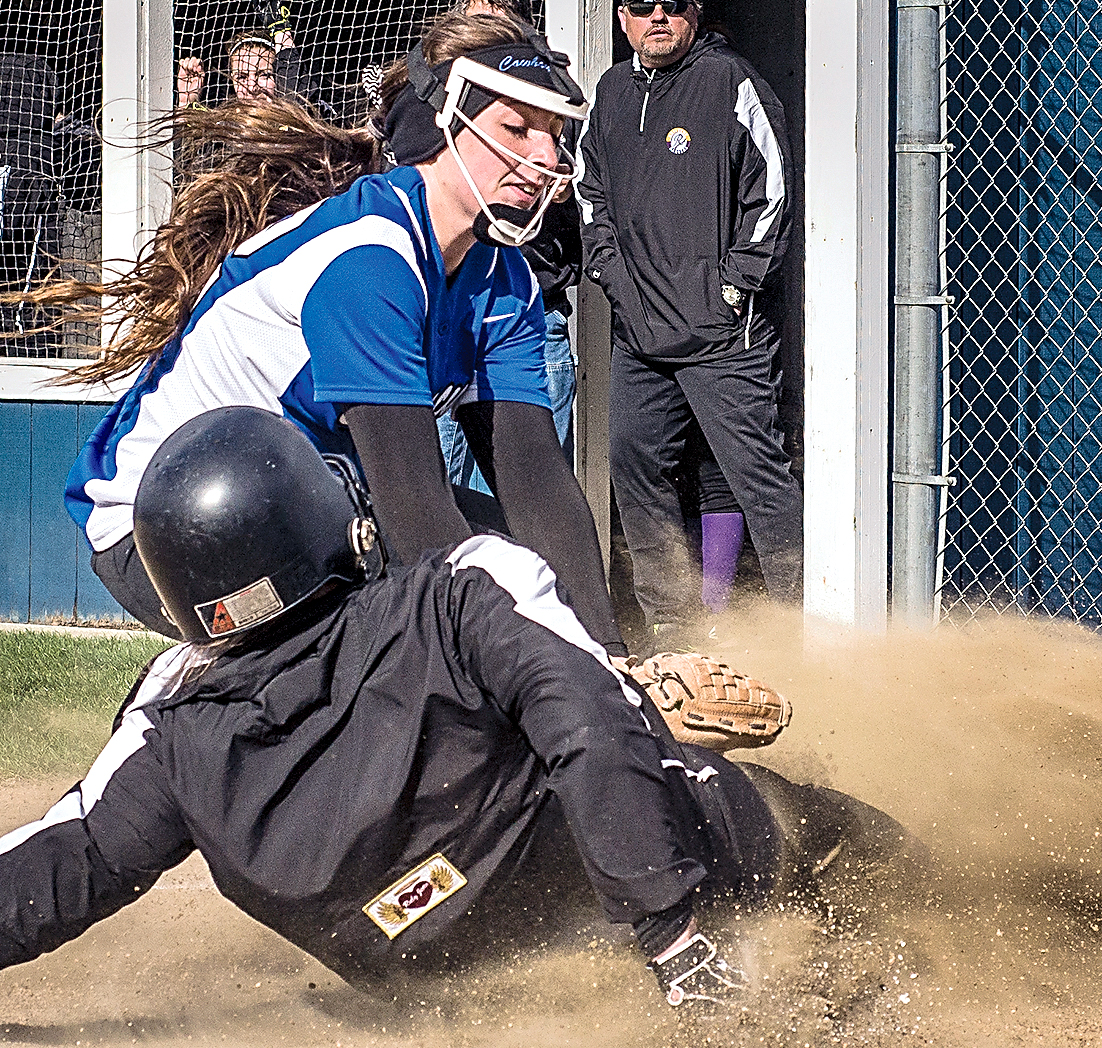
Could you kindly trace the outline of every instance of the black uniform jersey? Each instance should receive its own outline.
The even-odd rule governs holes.
[[[556,593],[554,574],[537,555],[500,537],[483,535],[422,561],[407,573],[328,598],[263,636],[264,644],[215,655],[194,646],[173,647],[152,662],[124,705],[108,744],[85,778],[41,820],[0,838],[0,967],[25,961],[66,941],[152,887],[159,874],[199,849],[223,895],[351,980],[416,958],[461,957],[529,916],[517,900],[565,894],[571,868],[582,868],[612,922],[636,922],[676,904],[706,878],[717,887],[737,888],[747,873],[768,870],[776,845],[769,816],[739,770],[703,750],[675,745],[650,702],[622,679]]]

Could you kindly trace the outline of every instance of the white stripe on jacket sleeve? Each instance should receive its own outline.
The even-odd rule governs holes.
[[[758,219],[751,237],[751,242],[758,243],[765,238],[774,222],[780,214],[786,194],[782,154],[780,147],[763,106],[751,81],[748,77],[739,85],[735,111],[738,120],[747,130],[766,162],[766,188],[767,204]]]

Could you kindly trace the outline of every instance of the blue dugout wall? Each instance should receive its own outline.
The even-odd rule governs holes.
[[[106,412],[107,404],[15,400],[0,402],[0,529],[0,619],[12,621],[76,621],[123,620],[126,616],[90,569],[88,544],[63,507],[64,481],[81,445]]]

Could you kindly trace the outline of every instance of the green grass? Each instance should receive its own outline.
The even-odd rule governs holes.
[[[1,631],[0,636],[0,777],[35,777],[66,774],[80,776],[96,756],[109,736],[112,719],[144,663],[170,643],[156,636],[91,636],[29,631]]]

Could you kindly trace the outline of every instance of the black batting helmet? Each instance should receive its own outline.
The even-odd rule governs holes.
[[[358,581],[377,577],[383,572],[383,555],[368,503],[352,469],[331,467],[294,423],[257,407],[230,406],[203,413],[170,434],[153,456],[139,484],[134,507],[134,540],[143,564],[165,608],[187,641],[205,642],[229,636],[267,622],[305,600],[330,580]]]

